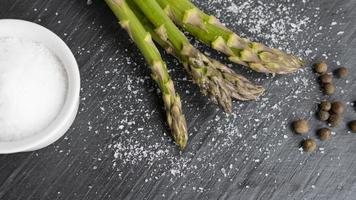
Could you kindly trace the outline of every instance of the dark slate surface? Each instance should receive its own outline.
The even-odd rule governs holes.
[[[325,143],[317,142],[323,148],[312,154],[301,154],[298,147],[302,137],[295,136],[288,128],[290,120],[300,117],[309,118],[313,123],[313,130],[323,125],[314,119],[312,112],[316,109],[316,104],[322,96],[309,64],[321,58],[323,53],[327,54],[334,69],[336,60],[350,68],[347,87],[335,97],[349,102],[356,100],[356,31],[356,0],[313,0],[310,6],[321,7],[319,17],[309,30],[297,34],[299,38],[307,41],[303,43],[290,41],[289,48],[296,53],[304,46],[318,48],[312,52],[317,57],[307,56],[307,69],[296,74],[284,77],[268,77],[234,66],[237,71],[248,75],[268,88],[268,102],[235,103],[235,117],[226,116],[198,93],[197,88],[192,86],[179,66],[170,56],[163,55],[175,69],[172,73],[182,97],[191,137],[188,149],[181,154],[163,132],[167,132],[164,122],[161,101],[154,91],[156,85],[148,78],[149,72],[141,56],[103,2],[97,0],[89,7],[84,0],[0,0],[0,18],[17,18],[35,22],[45,26],[59,35],[73,51],[79,63],[82,79],[82,104],[77,119],[68,133],[53,145],[39,151],[0,156],[0,199],[8,200],[19,199],[223,199],[356,199],[356,135],[347,132],[344,125],[334,130],[338,133],[332,141]],[[118,147],[109,146],[122,140],[125,147],[129,147],[129,138],[141,144],[159,145],[155,147],[149,147],[151,154],[147,157],[155,159],[139,159],[142,154],[122,154],[122,158],[115,158]],[[302,16],[313,16],[301,1],[274,0],[278,4],[295,4],[291,12],[298,12]],[[215,13],[214,6],[224,12],[224,1],[216,1],[210,7],[203,1],[195,1],[205,9]],[[133,135],[126,134],[118,127],[126,119],[137,122],[127,130]],[[259,37],[249,32],[248,28],[231,23],[234,29],[254,38]],[[345,117],[346,121],[356,118],[355,110],[348,104],[348,111]],[[308,41],[318,30],[318,26],[324,26],[326,30],[321,37]],[[221,12],[222,21],[228,21],[237,16],[226,15]],[[135,86],[138,93],[133,96],[128,88],[130,84]],[[169,152],[155,158],[155,150],[161,150]],[[335,19],[339,24],[332,29],[327,29]],[[151,115],[148,121],[142,121],[141,117],[147,114]],[[344,86],[346,81],[337,81],[338,88]],[[172,169],[177,169],[179,175],[172,173]],[[141,103],[131,98],[142,98]],[[270,109],[275,103],[279,109]],[[138,152],[134,150],[123,150],[122,152]],[[340,37],[335,33],[345,31]],[[133,131],[142,126],[141,132]],[[236,0],[236,5],[244,2]],[[302,77],[307,84],[303,86]],[[124,112],[132,112],[129,116]],[[311,132],[310,137],[316,136]]]

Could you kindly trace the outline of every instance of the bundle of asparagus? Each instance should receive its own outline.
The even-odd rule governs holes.
[[[302,61],[298,58],[292,55],[289,55],[277,49],[269,48],[262,44],[249,41],[248,39],[242,38],[227,28],[215,17],[204,13],[188,0],[156,0],[165,11],[168,16],[178,24],[197,38],[204,43],[209,45],[213,48],[227,55],[231,61],[249,67],[258,72],[277,74],[285,74],[294,72],[302,66]]]
[[[175,24],[179,25],[204,43],[211,45],[211,47],[228,55],[231,61],[247,66],[259,72],[282,74],[290,73],[295,71],[302,66],[302,62],[297,58],[276,49],[272,49],[260,44],[242,38],[225,27],[214,17],[206,14],[197,8],[188,0],[106,0],[107,4],[118,18],[122,27],[126,29],[132,39],[140,50],[150,66],[153,78],[161,89],[167,115],[168,124],[172,131],[173,138],[182,150],[186,146],[188,137],[186,124],[179,96],[175,91],[173,82],[170,77],[164,62],[152,39],[169,53],[175,56],[182,64],[204,95],[208,95],[212,101],[219,105],[227,112],[232,112],[232,99],[243,100],[255,100],[264,93],[264,88],[256,85],[218,61],[211,58],[194,47]]]

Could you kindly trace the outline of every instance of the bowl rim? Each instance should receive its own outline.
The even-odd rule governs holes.
[[[11,25],[13,30],[19,29],[27,30],[22,34],[24,35],[31,31],[36,31],[36,37],[41,37],[45,36],[48,41],[51,41],[51,45],[58,49],[58,53],[51,48],[50,48],[48,43],[42,43],[54,53],[63,64],[66,72],[68,82],[67,87],[67,91],[64,103],[61,109],[57,115],[47,127],[35,134],[27,137],[21,140],[7,141],[0,141],[0,154],[5,154],[36,150],[47,146],[53,143],[65,134],[72,124],[78,111],[80,91],[80,74],[77,62],[71,50],[60,37],[50,30],[38,24],[24,20],[14,19],[0,19],[0,27],[5,26],[9,27]],[[46,39],[40,38],[36,41],[43,41]],[[60,58],[59,54],[60,50],[62,54]]]

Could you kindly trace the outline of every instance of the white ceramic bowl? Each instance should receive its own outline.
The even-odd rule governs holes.
[[[20,140],[1,142],[0,140],[0,154],[13,153],[38,150],[51,144],[63,136],[72,124],[78,111],[80,88],[80,76],[77,63],[71,51],[65,43],[55,34],[49,30],[37,24],[30,22],[21,20],[9,19],[2,19],[0,22],[0,37],[4,37],[9,36],[27,39],[42,43],[56,55],[63,64],[67,73],[68,81],[68,86],[67,95],[63,107],[57,116],[48,127],[37,133],[27,138]]]

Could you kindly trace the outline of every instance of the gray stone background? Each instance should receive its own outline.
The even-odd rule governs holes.
[[[334,130],[335,134],[330,142],[318,141],[318,149],[314,154],[303,153],[299,148],[300,142],[307,137],[316,138],[315,130],[326,125],[315,119],[314,114],[321,99],[328,98],[322,95],[316,76],[312,71],[311,64],[319,60],[326,60],[334,70],[339,64],[348,67],[351,75],[346,80],[336,80],[337,94],[329,98],[348,102],[345,123],[356,118],[356,114],[351,102],[356,101],[356,0],[306,0],[302,1],[284,0],[261,1],[223,0],[194,1],[202,9],[217,16],[228,26],[240,34],[261,42],[293,52],[306,60],[305,68],[292,75],[274,77],[256,73],[237,65],[230,65],[234,70],[247,76],[253,81],[266,87],[267,93],[258,102],[234,102],[234,114],[228,115],[201,95],[179,64],[170,56],[162,53],[169,66],[178,91],[181,95],[190,133],[190,139],[187,149],[181,153],[171,140],[165,123],[161,100],[154,83],[150,78],[147,65],[138,51],[103,1],[96,0],[89,6],[85,0],[0,0],[0,18],[16,18],[35,22],[52,30],[62,38],[72,50],[79,64],[82,80],[81,103],[79,113],[72,127],[64,137],[52,145],[39,151],[0,156],[0,200],[21,199],[215,199],[356,199],[356,135],[348,132],[345,124]],[[298,118],[308,118],[312,125],[312,131],[305,137],[294,135],[290,129],[290,122]],[[229,63],[223,56],[194,41],[200,47],[225,63]]]

